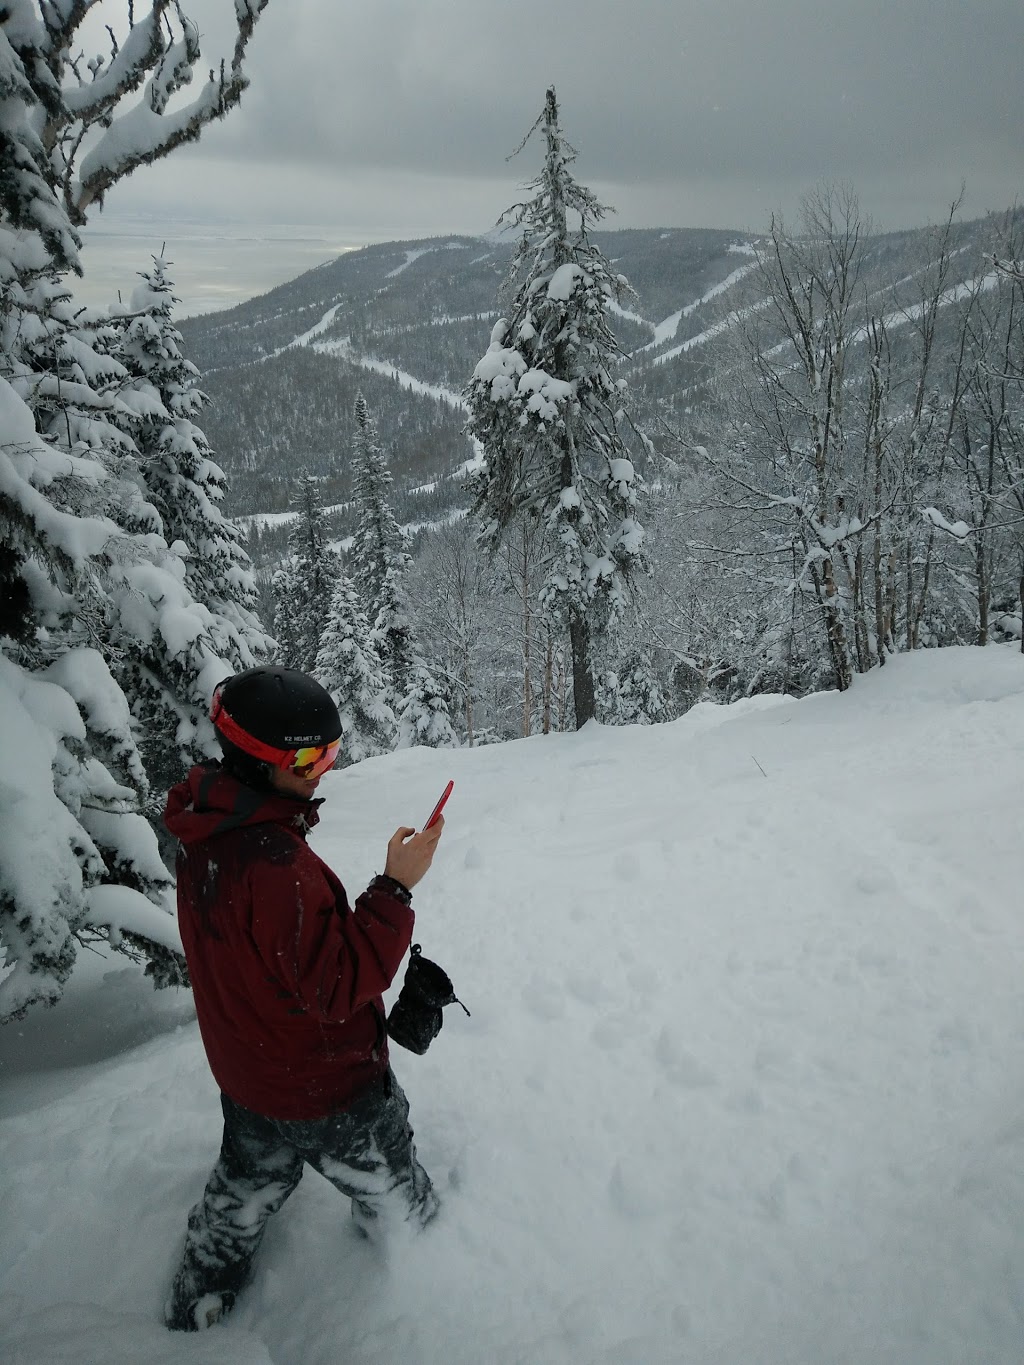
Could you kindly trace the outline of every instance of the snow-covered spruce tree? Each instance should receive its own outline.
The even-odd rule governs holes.
[[[128,374],[118,396],[137,415],[129,427],[138,451],[138,463],[146,496],[159,513],[162,537],[184,564],[183,590],[203,607],[199,648],[195,635],[183,649],[172,649],[166,632],[155,640],[126,641],[115,672],[130,697],[155,808],[162,810],[166,789],[192,764],[218,751],[207,715],[209,679],[205,675],[211,654],[226,672],[239,672],[271,656],[274,646],[255,614],[255,578],[238,529],[220,510],[226,481],[196,421],[207,401],[198,388],[198,371],[181,353],[181,336],[171,319],[175,300],[165,261],[155,257],[152,271],[144,272],[127,309],[114,314],[118,330],[115,354]]]
[[[370,638],[383,665],[387,692],[386,698],[398,721],[397,744],[400,748],[420,744],[432,747],[458,747],[459,742],[451,721],[451,692],[423,657],[412,619],[410,604],[404,581],[405,563],[396,561],[388,567],[384,578],[380,605]]]
[[[315,476],[305,475],[296,482],[291,504],[295,515],[289,530],[289,560],[274,576],[274,588],[276,603],[274,628],[278,643],[278,657],[281,663],[308,673],[315,669],[322,631],[327,620],[335,586],[341,571],[338,554],[328,546],[319,482]]]
[[[411,684],[413,660],[415,652],[409,604],[403,581],[411,563],[405,536],[392,511],[389,497],[393,481],[377,428],[362,394],[358,393],[354,407],[356,430],[352,445],[353,500],[357,518],[355,533],[346,559],[346,567],[372,631],[374,646],[383,665],[389,700],[396,710]]]
[[[298,666],[294,662],[303,656],[303,626],[295,604],[301,601],[302,593],[300,575],[290,555],[282,565],[273,572],[271,580],[271,591],[273,603],[273,629],[276,646],[275,661],[288,666]]]
[[[165,262],[155,256],[152,271],[138,272],[142,281],[132,296],[117,354],[133,380],[131,391],[145,393],[148,386],[168,415],[144,416],[136,438],[144,484],[161,517],[164,537],[169,545],[183,545],[187,587],[218,619],[218,649],[239,670],[253,666],[272,646],[254,610],[256,598],[255,579],[250,558],[241,543],[241,530],[220,510],[227,482],[203,432],[196,423],[209,401],[199,388],[199,370],[181,354],[182,336],[171,318],[176,300]]]
[[[358,394],[355,407],[357,429],[353,444],[353,498],[357,513],[357,527],[347,562],[352,581],[371,625],[371,639],[383,668],[387,691],[386,700],[398,720],[398,747],[423,744],[435,747],[454,747],[459,744],[450,720],[450,697],[420,653],[404,579],[411,561],[403,533],[390,506],[389,493],[393,481],[375,425],[362,394]]]
[[[523,232],[507,280],[512,296],[508,314],[494,326],[488,351],[477,366],[467,392],[470,409],[469,432],[483,447],[484,461],[475,479],[475,514],[481,519],[483,542],[495,550],[512,523],[525,516],[542,522],[555,549],[540,595],[547,618],[568,630],[571,644],[576,722],[579,727],[596,714],[592,637],[604,633],[620,615],[638,571],[646,569],[642,528],[637,518],[638,479],[623,440],[624,381],[612,378],[619,351],[608,322],[609,307],[632,294],[625,277],[615,273],[588,235],[607,210],[569,172],[576,153],[561,134],[555,90],[548,90],[544,109],[521,147],[539,127],[545,140],[544,166],[529,188],[534,197],[509,209],[501,221]]]
[[[341,761],[344,766],[387,751],[394,747],[396,720],[387,700],[388,688],[366,618],[351,580],[339,571],[327,621],[321,637],[313,674],[332,695],[340,712],[343,728]]]
[[[347,558],[347,567],[370,624],[376,629],[378,617],[389,599],[388,578],[402,578],[410,563],[405,537],[390,506],[390,493],[393,481],[375,423],[370,415],[367,403],[361,393],[357,395],[354,411],[356,429],[352,446],[353,501],[357,512],[357,526]]]
[[[79,270],[77,227],[116,180],[199,135],[204,125],[236,104],[246,83],[241,69],[246,43],[266,0],[238,0],[238,40],[229,72],[222,67],[191,102],[171,108],[199,58],[197,31],[170,0],[156,0],[138,21],[132,4],[123,8],[129,31],[113,38],[110,53],[87,63],[78,57],[81,24],[96,5],[8,0],[0,9],[0,517],[2,610],[0,632],[0,1021],[18,1016],[34,1003],[58,1000],[81,942],[98,935],[129,951],[140,946],[157,981],[180,980],[177,932],[164,896],[169,884],[152,831],[138,811],[148,786],[131,730],[128,700],[111,675],[111,599],[134,574],[133,622],[142,633],[155,633],[168,623],[184,568],[159,534],[160,516],[146,499],[133,444],[125,429],[133,414],[116,393],[125,375],[105,339],[80,324],[64,277]],[[189,594],[182,605],[186,615],[197,606]]]
[[[639,646],[630,649],[618,664],[602,673],[598,689],[601,718],[608,723],[624,725],[636,724],[647,725],[669,719],[670,713],[667,699],[656,674],[650,652]]]
[[[432,668],[417,654],[413,659],[409,684],[398,705],[398,748],[404,748],[419,745],[435,748],[458,748],[459,742],[451,722],[451,700],[448,688],[441,684]]]

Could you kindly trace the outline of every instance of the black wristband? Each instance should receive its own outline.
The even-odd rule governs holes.
[[[404,884],[387,874],[377,874],[371,883],[371,889],[376,888],[383,890],[397,899],[406,906],[411,905],[412,893]]]

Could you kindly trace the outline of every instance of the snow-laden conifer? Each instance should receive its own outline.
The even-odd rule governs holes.
[[[152,270],[139,272],[142,282],[133,293],[117,353],[132,379],[131,394],[142,396],[150,389],[164,411],[144,412],[136,439],[146,491],[160,514],[164,538],[185,560],[187,588],[217,617],[217,651],[239,670],[253,666],[272,646],[255,612],[255,578],[237,524],[225,517],[221,507],[226,485],[225,475],[213,457],[207,438],[197,423],[208,401],[199,388],[199,370],[181,354],[182,337],[171,316],[176,300],[165,261],[155,256]]]
[[[275,612],[274,627],[280,663],[310,673],[315,668],[322,632],[327,621],[335,586],[340,573],[339,555],[328,545],[320,486],[315,476],[305,474],[295,484],[291,505],[295,515],[289,527],[289,560],[274,576]]]
[[[600,679],[599,690],[602,719],[607,723],[623,725],[637,724],[646,725],[669,719],[669,708],[665,693],[658,679],[649,651],[640,647],[631,647],[615,666],[604,671]]]
[[[398,748],[404,748],[419,745],[435,748],[458,747],[459,742],[451,723],[450,702],[447,689],[440,684],[435,674],[422,658],[417,656],[413,661],[408,685],[398,707]]]
[[[301,599],[300,575],[290,556],[272,573],[271,590],[273,605],[273,631],[276,644],[275,661],[289,667],[298,665],[293,661],[301,659],[303,652],[303,630],[301,621],[294,604]]]
[[[353,500],[357,516],[356,530],[347,558],[348,570],[371,625],[376,628],[382,609],[390,609],[393,592],[388,583],[389,576],[393,582],[404,574],[410,562],[405,537],[392,511],[390,497],[393,481],[375,423],[370,415],[367,403],[360,392],[356,399],[354,412],[356,427],[352,445]]]
[[[413,621],[410,603],[404,580],[405,562],[396,559],[385,572],[379,610],[370,638],[384,669],[387,701],[397,718],[397,744],[399,748],[419,744],[435,747],[458,747],[459,741],[451,722],[451,691],[438,681],[436,674],[424,657]]]
[[[420,649],[404,580],[411,561],[403,532],[392,511],[389,495],[393,482],[377,429],[361,393],[355,404],[356,432],[353,443],[353,497],[357,514],[357,527],[346,565],[371,626],[371,640],[383,667],[389,704],[398,720],[398,746],[422,744],[438,747],[457,747],[458,739],[451,724],[448,693],[437,682]]]
[[[355,403],[356,430],[352,447],[353,500],[357,516],[356,528],[345,564],[371,628],[374,646],[384,668],[389,700],[396,713],[411,686],[416,647],[408,599],[403,581],[411,561],[404,534],[395,517],[389,500],[393,481],[376,426],[361,392]]]
[[[394,745],[396,720],[387,699],[389,691],[368,623],[351,580],[339,571],[327,621],[320,640],[314,675],[331,694],[338,707],[343,727],[341,766],[389,751]]]
[[[544,109],[522,146],[539,127],[545,142],[544,166],[529,188],[534,196],[508,210],[502,221],[522,232],[508,279],[512,295],[508,314],[493,327],[490,347],[477,366],[468,389],[471,435],[481,444],[484,460],[475,478],[476,510],[485,543],[495,548],[510,525],[523,516],[538,520],[547,530],[553,554],[539,598],[549,618],[568,629],[572,647],[576,721],[580,726],[595,713],[592,637],[605,631],[621,614],[636,573],[645,567],[643,530],[636,514],[639,479],[625,446],[622,427],[625,383],[613,376],[619,351],[608,322],[609,309],[632,294],[625,277],[615,273],[588,235],[607,210],[569,172],[576,153],[561,133],[555,89],[548,90]]]
[[[229,669],[210,650],[210,614],[185,587],[185,566],[161,536],[161,516],[148,497],[132,432],[144,414],[124,392],[128,374],[116,355],[116,328],[76,308],[66,278],[80,269],[76,226],[120,177],[188,140],[237,101],[246,82],[240,68],[247,40],[266,0],[242,0],[236,7],[239,37],[231,67],[211,76],[194,101],[169,111],[168,98],[183,87],[199,58],[197,30],[178,8],[155,3],[144,16],[127,5],[127,35],[111,36],[109,55],[83,60],[80,29],[91,5],[10,0],[0,11],[0,520],[4,548],[0,561],[4,605],[0,643],[0,725],[5,775],[0,798],[0,1020],[59,997],[81,941],[100,934],[117,947],[141,946],[158,981],[181,980],[180,942],[166,898],[169,883],[152,830],[139,813],[149,788],[133,733],[128,697],[113,675],[139,640],[158,651],[198,650],[203,665],[190,671],[210,687]]]
[[[376,616],[371,631],[371,639],[384,667],[390,702],[397,713],[413,682],[413,673],[419,652],[409,599],[404,582],[405,564],[397,561],[388,567],[383,578]]]
[[[237,527],[220,510],[226,481],[196,420],[207,400],[198,388],[198,371],[181,353],[181,337],[171,317],[175,300],[165,261],[155,257],[152,271],[140,272],[142,282],[133,292],[128,309],[114,315],[118,331],[116,353],[128,376],[117,393],[121,403],[136,415],[127,425],[134,439],[143,489],[158,513],[161,532],[174,557],[184,565],[183,578],[176,575],[175,596],[190,618],[185,631],[168,630],[140,638],[138,631],[120,629],[117,674],[131,698],[141,746],[156,805],[161,810],[166,789],[192,764],[218,752],[207,713],[212,670],[224,676],[253,666],[273,653],[273,643],[256,617],[254,576]],[[188,612],[190,596],[201,610]]]

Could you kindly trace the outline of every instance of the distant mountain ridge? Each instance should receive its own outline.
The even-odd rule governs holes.
[[[198,366],[214,405],[205,415],[205,429],[230,480],[230,511],[240,515],[284,510],[291,479],[308,470],[326,479],[325,501],[338,503],[347,497],[347,461],[355,393],[362,389],[379,422],[399,488],[437,481],[464,462],[467,450],[461,392],[488,343],[512,249],[509,243],[470,237],[446,237],[379,244],[343,255],[266,294],[226,311],[185,320],[181,325],[188,355]],[[671,342],[700,331],[699,300],[710,296],[737,271],[737,252],[748,248],[751,239],[735,232],[696,229],[605,232],[596,239],[637,291],[637,303],[616,314],[615,330],[624,349],[651,360]]]
[[[459,481],[469,453],[461,392],[489,341],[512,251],[512,243],[486,238],[449,236],[378,244],[349,252],[233,309],[183,321],[186,351],[199,368],[213,404],[204,415],[204,428],[229,479],[229,511],[239,517],[287,509],[290,484],[302,472],[323,478],[325,504],[344,504],[349,495],[348,462],[356,393],[362,391],[379,424],[396,480],[396,502],[403,519],[420,522],[466,500]],[[613,310],[614,330],[624,353],[623,370],[641,417],[673,411],[714,363],[715,341],[745,309],[758,307],[756,249],[758,237],[730,230],[663,228],[594,233],[594,239],[635,290],[636,300]],[[882,288],[915,270],[935,229],[919,229],[871,238],[865,287]],[[953,226],[964,280],[983,268],[990,218]]]

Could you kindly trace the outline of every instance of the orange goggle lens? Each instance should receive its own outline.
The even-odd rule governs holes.
[[[325,746],[311,746],[297,749],[289,768],[298,776],[308,780],[319,777],[333,768],[341,748],[341,739]]]

